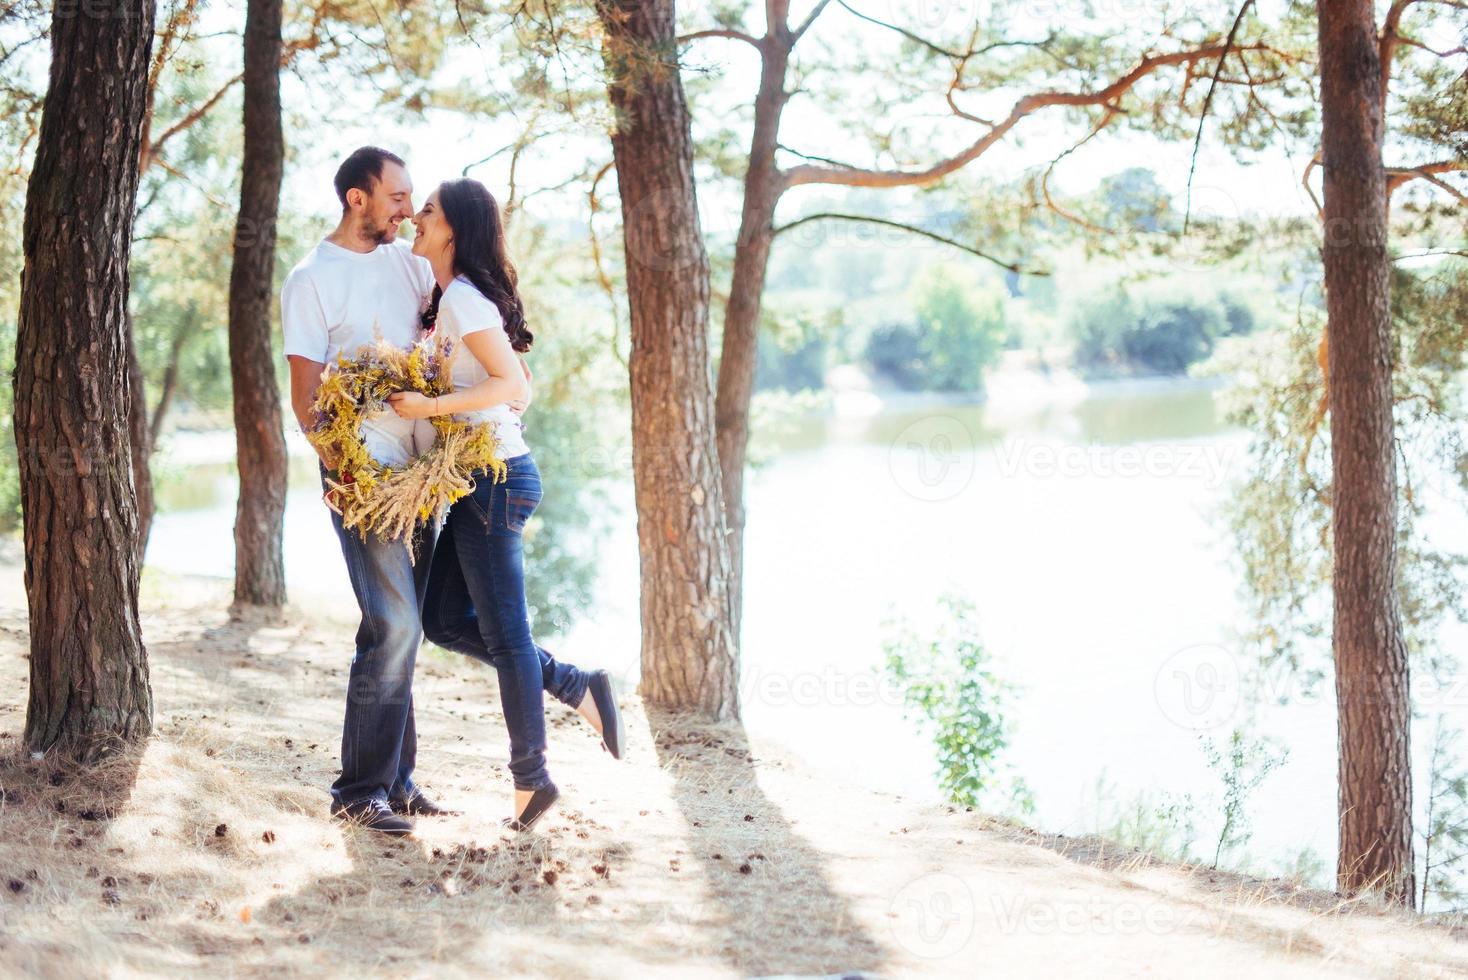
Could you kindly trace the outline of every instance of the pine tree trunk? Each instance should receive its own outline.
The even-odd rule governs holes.
[[[17,333],[14,420],[19,459],[30,625],[30,692],[24,742],[32,752],[62,747],[95,756],[117,739],[140,740],[151,731],[152,708],[147,657],[138,622],[138,517],[133,475],[127,322],[128,267],[148,64],[153,34],[154,3],[144,1],[105,8],[111,16],[79,16],[76,7],[58,3],[52,13],[50,78],[27,196],[23,245],[25,259]]]
[[[777,4],[776,23],[762,47],[762,70],[755,108],[754,129],[745,182],[741,223],[736,249],[730,294],[726,308],[716,394],[716,426],[730,556],[731,623],[738,643],[742,621],[743,536],[745,527],[744,482],[749,434],[749,415],[756,374],[761,303],[772,243],[774,211],[783,191],[775,157],[781,115],[787,98],[783,88],[790,50],[782,4]]]
[[[248,0],[244,44],[244,145],[240,207],[237,220],[229,295],[229,341],[240,486],[235,529],[235,605],[280,607],[286,600],[282,546],[287,468],[287,457],[271,339],[271,316],[277,215],[284,155],[279,88],[282,13],[281,0]]]
[[[1407,659],[1396,581],[1397,492],[1392,404],[1392,361],[1385,180],[1381,154],[1382,119],[1377,39],[1371,0],[1324,0],[1319,6],[1325,237],[1322,252],[1326,285],[1332,478],[1334,607],[1333,647],[1338,705],[1340,833],[1337,876],[1341,892],[1382,889],[1391,900],[1410,906],[1414,897],[1409,740],[1410,709]]]
[[[632,342],[629,364],[633,431],[633,460],[641,566],[642,678],[639,693],[650,702],[720,720],[738,718],[738,661],[730,619],[728,559],[708,357],[709,269],[697,212],[689,115],[676,62],[673,0],[605,0],[597,6],[605,30],[603,51],[616,123],[612,141],[622,207]]]

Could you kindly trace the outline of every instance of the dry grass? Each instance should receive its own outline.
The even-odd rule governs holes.
[[[565,796],[536,834],[517,838],[497,826],[510,807],[504,731],[491,671],[435,652],[421,657],[415,693],[420,729],[419,774],[426,787],[466,815],[419,822],[416,838],[394,842],[346,828],[325,816],[339,736],[351,610],[293,611],[276,621],[229,622],[220,586],[181,579],[150,588],[145,619],[157,699],[156,736],[85,774],[19,754],[26,676],[23,598],[13,568],[0,576],[0,975],[71,977],[81,975],[437,975],[697,977],[860,972],[875,976],[1161,975],[1446,976],[1468,971],[1468,946],[1453,929],[1286,884],[1164,864],[1099,840],[1056,838],[954,807],[921,806],[826,779],[737,727],[692,724],[646,712],[634,696],[624,696],[631,747],[628,760],[613,762],[576,714],[551,702],[551,768]]]

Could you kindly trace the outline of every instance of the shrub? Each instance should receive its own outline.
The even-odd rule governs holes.
[[[940,787],[950,802],[974,806],[995,797],[1025,813],[1033,811],[1033,797],[1023,780],[1011,772],[1001,756],[1009,744],[1011,724],[1004,715],[1014,688],[989,670],[990,656],[980,643],[973,604],[949,594],[939,600],[946,616],[932,636],[924,637],[905,625],[890,632],[885,644],[887,678],[901,690],[906,711],[918,714],[932,734],[937,756],[937,774]]]
[[[993,289],[977,291],[954,277],[945,267],[937,266],[919,281],[914,291],[914,320],[890,322],[873,332],[866,349],[866,362],[873,373],[904,389],[951,392],[983,392],[983,371],[997,359],[1007,332],[1003,294]]]
[[[1117,288],[1082,302],[1071,318],[1071,331],[1075,339],[1075,363],[1084,372],[1094,374],[1185,374],[1190,366],[1210,356],[1219,337],[1251,332],[1255,324],[1251,309],[1231,297],[1159,297],[1133,298],[1125,289]]]

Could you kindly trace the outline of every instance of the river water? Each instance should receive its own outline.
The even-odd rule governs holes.
[[[1277,872],[1311,851],[1328,879],[1335,845],[1336,731],[1330,684],[1307,696],[1279,678],[1265,686],[1294,695],[1287,704],[1250,705],[1240,694],[1258,674],[1233,634],[1241,625],[1240,574],[1220,506],[1246,470],[1247,435],[1220,423],[1210,386],[1181,381],[1087,387],[1074,382],[993,390],[987,405],[882,401],[862,391],[839,391],[833,407],[754,438],[762,462],[749,481],[741,697],[747,726],[781,741],[827,771],[915,799],[938,799],[932,744],[879,674],[890,617],[900,613],[921,628],[938,616],[937,596],[950,592],[971,600],[995,671],[1018,686],[1008,714],[1014,729],[1007,758],[1033,791],[1036,810],[1027,823],[1070,835],[1109,827],[1126,812],[1192,797],[1200,855],[1212,856],[1224,786],[1204,762],[1200,734],[1221,742],[1235,725],[1278,739],[1288,757],[1249,797],[1244,810],[1254,837],[1231,863]],[[572,663],[607,667],[632,689],[638,665],[637,550],[631,486],[617,483],[606,492],[612,528],[600,544],[594,605],[552,649]],[[168,572],[231,576],[234,484],[227,467],[202,465],[155,524],[147,563]],[[286,515],[286,571],[293,595],[351,603],[350,587],[308,466],[299,460]],[[1427,725],[1413,730],[1419,800],[1425,792]],[[1442,530],[1468,542],[1465,521],[1448,519]],[[173,458],[199,458],[182,436]],[[1468,722],[1461,700],[1449,706],[1460,725]],[[542,462],[549,494],[555,492],[555,471]],[[1463,629],[1451,626],[1445,639],[1462,646]]]

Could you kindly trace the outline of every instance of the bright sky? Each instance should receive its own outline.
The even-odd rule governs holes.
[[[294,155],[286,175],[285,205],[329,217],[336,207],[330,181],[338,160],[353,148],[367,142],[383,144],[407,157],[419,196],[513,140],[518,131],[510,121],[470,122],[459,114],[435,113],[429,120],[407,123],[385,118],[365,96],[343,89],[329,96],[361,101],[360,124],[334,125],[328,131],[286,132]],[[1056,27],[1134,38],[1141,51],[1164,21],[1194,17],[1225,28],[1235,16],[1233,1],[1207,0],[1172,5],[1140,0],[846,0],[864,14],[904,26],[927,37],[956,38],[975,23],[1010,38],[1039,38]],[[1306,158],[1276,145],[1241,164],[1209,132],[1204,140],[1193,185],[1193,213],[1277,217],[1308,215],[1312,206],[1299,181]],[[1192,146],[1120,129],[1103,134],[1061,162],[1053,185],[1062,192],[1083,193],[1106,176],[1131,166],[1149,166],[1181,207]],[[753,101],[758,72],[756,52],[738,41],[712,39],[695,42],[688,61],[711,71],[719,82],[695,109],[695,127],[723,125]],[[1008,138],[965,171],[975,179],[1011,180],[1026,168],[1046,163],[1081,135],[1059,110],[1049,108],[1022,122]],[[820,64],[823,47],[838,62],[889,56],[896,50],[896,36],[831,3],[796,51],[809,65]],[[869,163],[869,151],[809,98],[796,97],[788,104],[781,140],[811,153]],[[588,158],[610,159],[610,145],[601,133],[545,142],[522,166],[521,191],[560,183]],[[917,148],[909,167],[942,158],[973,141],[979,128],[950,117],[939,101],[901,124],[909,145]],[[699,189],[703,227],[709,234],[733,236],[739,219],[739,187],[702,176]],[[468,50],[440,71],[503,89],[507,69],[495,63],[494,47]],[[585,187],[575,185],[536,197],[528,207],[539,217],[585,221]],[[244,15],[240,0],[208,7],[200,32],[238,30]],[[470,172],[503,198],[508,180],[508,154]],[[226,35],[209,41],[221,78],[239,63],[238,38]],[[289,109],[301,113],[326,94],[308,90],[287,74],[282,90]],[[713,25],[708,1],[680,5],[680,30],[689,31]],[[1019,92],[996,92],[967,104],[976,112],[1002,115]],[[1423,40],[1443,48],[1461,44],[1454,21],[1443,17]],[[840,193],[839,188],[811,187],[791,191],[781,204],[787,215],[818,195]],[[763,5],[751,1],[747,24],[752,33],[763,31]],[[1258,15],[1273,23],[1284,0],[1260,0]],[[793,0],[792,23],[800,23],[816,0]],[[43,51],[28,68],[44,72]]]
[[[468,124],[462,116],[445,113],[426,123],[373,122],[333,130],[329,141],[295,145],[298,161],[289,176],[287,194],[308,211],[319,196],[323,213],[332,207],[330,180],[337,159],[362,142],[376,142],[404,153],[420,194],[514,139],[516,130],[509,122]],[[1312,208],[1298,180],[1305,160],[1292,160],[1278,147],[1258,156],[1251,165],[1242,164],[1206,135],[1193,188],[1193,213],[1229,215],[1304,215]],[[1092,141],[1057,167],[1055,186],[1071,192],[1087,191],[1103,177],[1132,166],[1150,166],[1181,205],[1192,146],[1163,142],[1142,134],[1121,131]],[[1047,162],[1079,136],[1058,110],[1047,110],[1021,123],[1013,136],[969,168],[974,176],[1008,180],[1028,166]],[[749,46],[729,39],[695,41],[691,61],[714,69],[720,81],[706,108],[712,120],[695,115],[695,125],[720,123],[739,105],[753,103],[758,72],[757,56]],[[988,23],[992,12],[982,0],[851,0],[852,6],[872,16],[897,21],[928,36],[949,35],[981,14]],[[809,99],[795,98],[787,105],[782,140],[813,153],[862,162],[864,149]],[[893,34],[862,22],[834,4],[825,11],[801,46],[810,51],[817,41],[849,59],[861,45],[885,44]],[[610,159],[610,145],[601,137],[545,144],[527,178],[522,171],[522,190],[539,173],[547,184],[557,183],[590,154]],[[1081,0],[1028,0],[1004,6],[1015,36],[1040,37],[1057,19],[1072,24],[1081,18]],[[936,114],[907,123],[904,129],[915,144],[931,146],[934,159],[963,147],[979,135],[977,126]],[[1137,33],[1158,21],[1158,6],[1138,0],[1098,0],[1089,25],[1097,31]],[[703,226],[707,233],[733,236],[739,220],[739,187],[702,179],[699,190]],[[539,196],[529,207],[541,215],[585,220],[584,187]],[[508,168],[503,158],[471,171],[503,197]],[[811,196],[840,192],[828,187],[796,188],[781,204],[792,212]],[[679,26],[684,32],[711,25],[712,19],[686,4]],[[979,110],[1007,108],[1017,93],[1000,93]],[[797,1],[791,20],[798,23],[812,4]],[[306,100],[307,94],[288,84],[286,99]],[[762,29],[762,15],[755,13],[748,24],[754,32]],[[493,78],[498,68],[486,65],[484,77]],[[1233,14],[1219,5],[1225,24]]]

